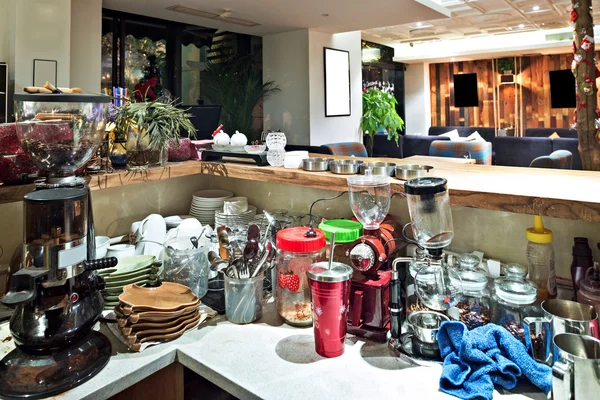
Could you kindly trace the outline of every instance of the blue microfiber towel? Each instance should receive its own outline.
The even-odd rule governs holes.
[[[515,387],[518,378],[525,377],[546,394],[551,390],[551,368],[544,364],[536,362],[528,353],[524,345],[510,334],[506,329],[494,324],[489,324],[469,331],[462,322],[452,321],[443,322],[438,333],[438,342],[444,362],[442,374],[440,380],[440,389],[444,392],[459,398],[473,400],[492,399],[495,384],[509,390]]]

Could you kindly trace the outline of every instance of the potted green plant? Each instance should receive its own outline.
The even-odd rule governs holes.
[[[249,141],[258,139],[261,131],[253,129],[253,112],[260,101],[280,90],[274,81],[263,81],[262,69],[258,68],[255,61],[256,54],[251,54],[247,56],[236,57],[207,62],[207,68],[201,72],[202,86],[202,96],[211,103],[222,105],[221,122],[226,129],[231,132],[237,131],[247,133]]]
[[[500,59],[497,61],[497,65],[498,71],[502,71],[503,74],[508,75],[512,75],[514,68],[514,60],[513,60],[506,58],[502,58],[504,59]]]
[[[150,164],[162,165],[167,159],[169,146],[179,145],[179,135],[181,128],[192,138],[196,138],[196,130],[188,117],[192,116],[183,109],[177,107],[174,101],[164,103],[159,101],[152,101],[148,102],[129,102],[119,108],[116,119],[116,130],[127,133],[127,168],[131,170],[138,170],[147,169]]]
[[[388,140],[393,140],[398,144],[399,133],[404,127],[404,122],[396,111],[397,100],[392,95],[376,89],[370,89],[363,94],[363,112],[361,120],[361,128],[365,137],[368,156],[372,156],[373,149],[374,135],[382,128],[387,131]]]

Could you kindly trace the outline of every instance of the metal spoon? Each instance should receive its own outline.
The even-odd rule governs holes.
[[[210,264],[212,264],[219,260],[220,260],[220,258],[218,254],[214,251],[212,251],[212,250],[208,252],[207,256]]]
[[[220,272],[228,267],[229,267],[230,263],[229,260],[225,259],[219,259],[210,264],[210,270],[214,272]]]
[[[194,247],[195,248],[197,249],[198,247],[198,238],[194,236],[190,238],[190,240]]]

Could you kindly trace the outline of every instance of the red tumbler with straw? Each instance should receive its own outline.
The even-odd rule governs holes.
[[[316,352],[322,356],[331,358],[343,355],[346,330],[346,323],[349,304],[350,282],[353,270],[349,265],[333,261],[331,256],[329,262],[321,262],[312,264],[307,272],[308,281],[310,289]],[[336,234],[332,234],[330,255],[334,254],[333,249]]]

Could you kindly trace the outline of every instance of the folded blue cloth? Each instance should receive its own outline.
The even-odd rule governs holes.
[[[489,324],[469,331],[462,322],[448,321],[441,325],[438,335],[438,342],[444,362],[440,383],[440,389],[446,393],[462,399],[492,399],[495,384],[507,389],[511,389],[515,387],[518,378],[525,377],[547,394],[551,388],[551,368],[544,364],[538,363],[529,355],[524,345],[510,334],[506,329],[494,324]]]

